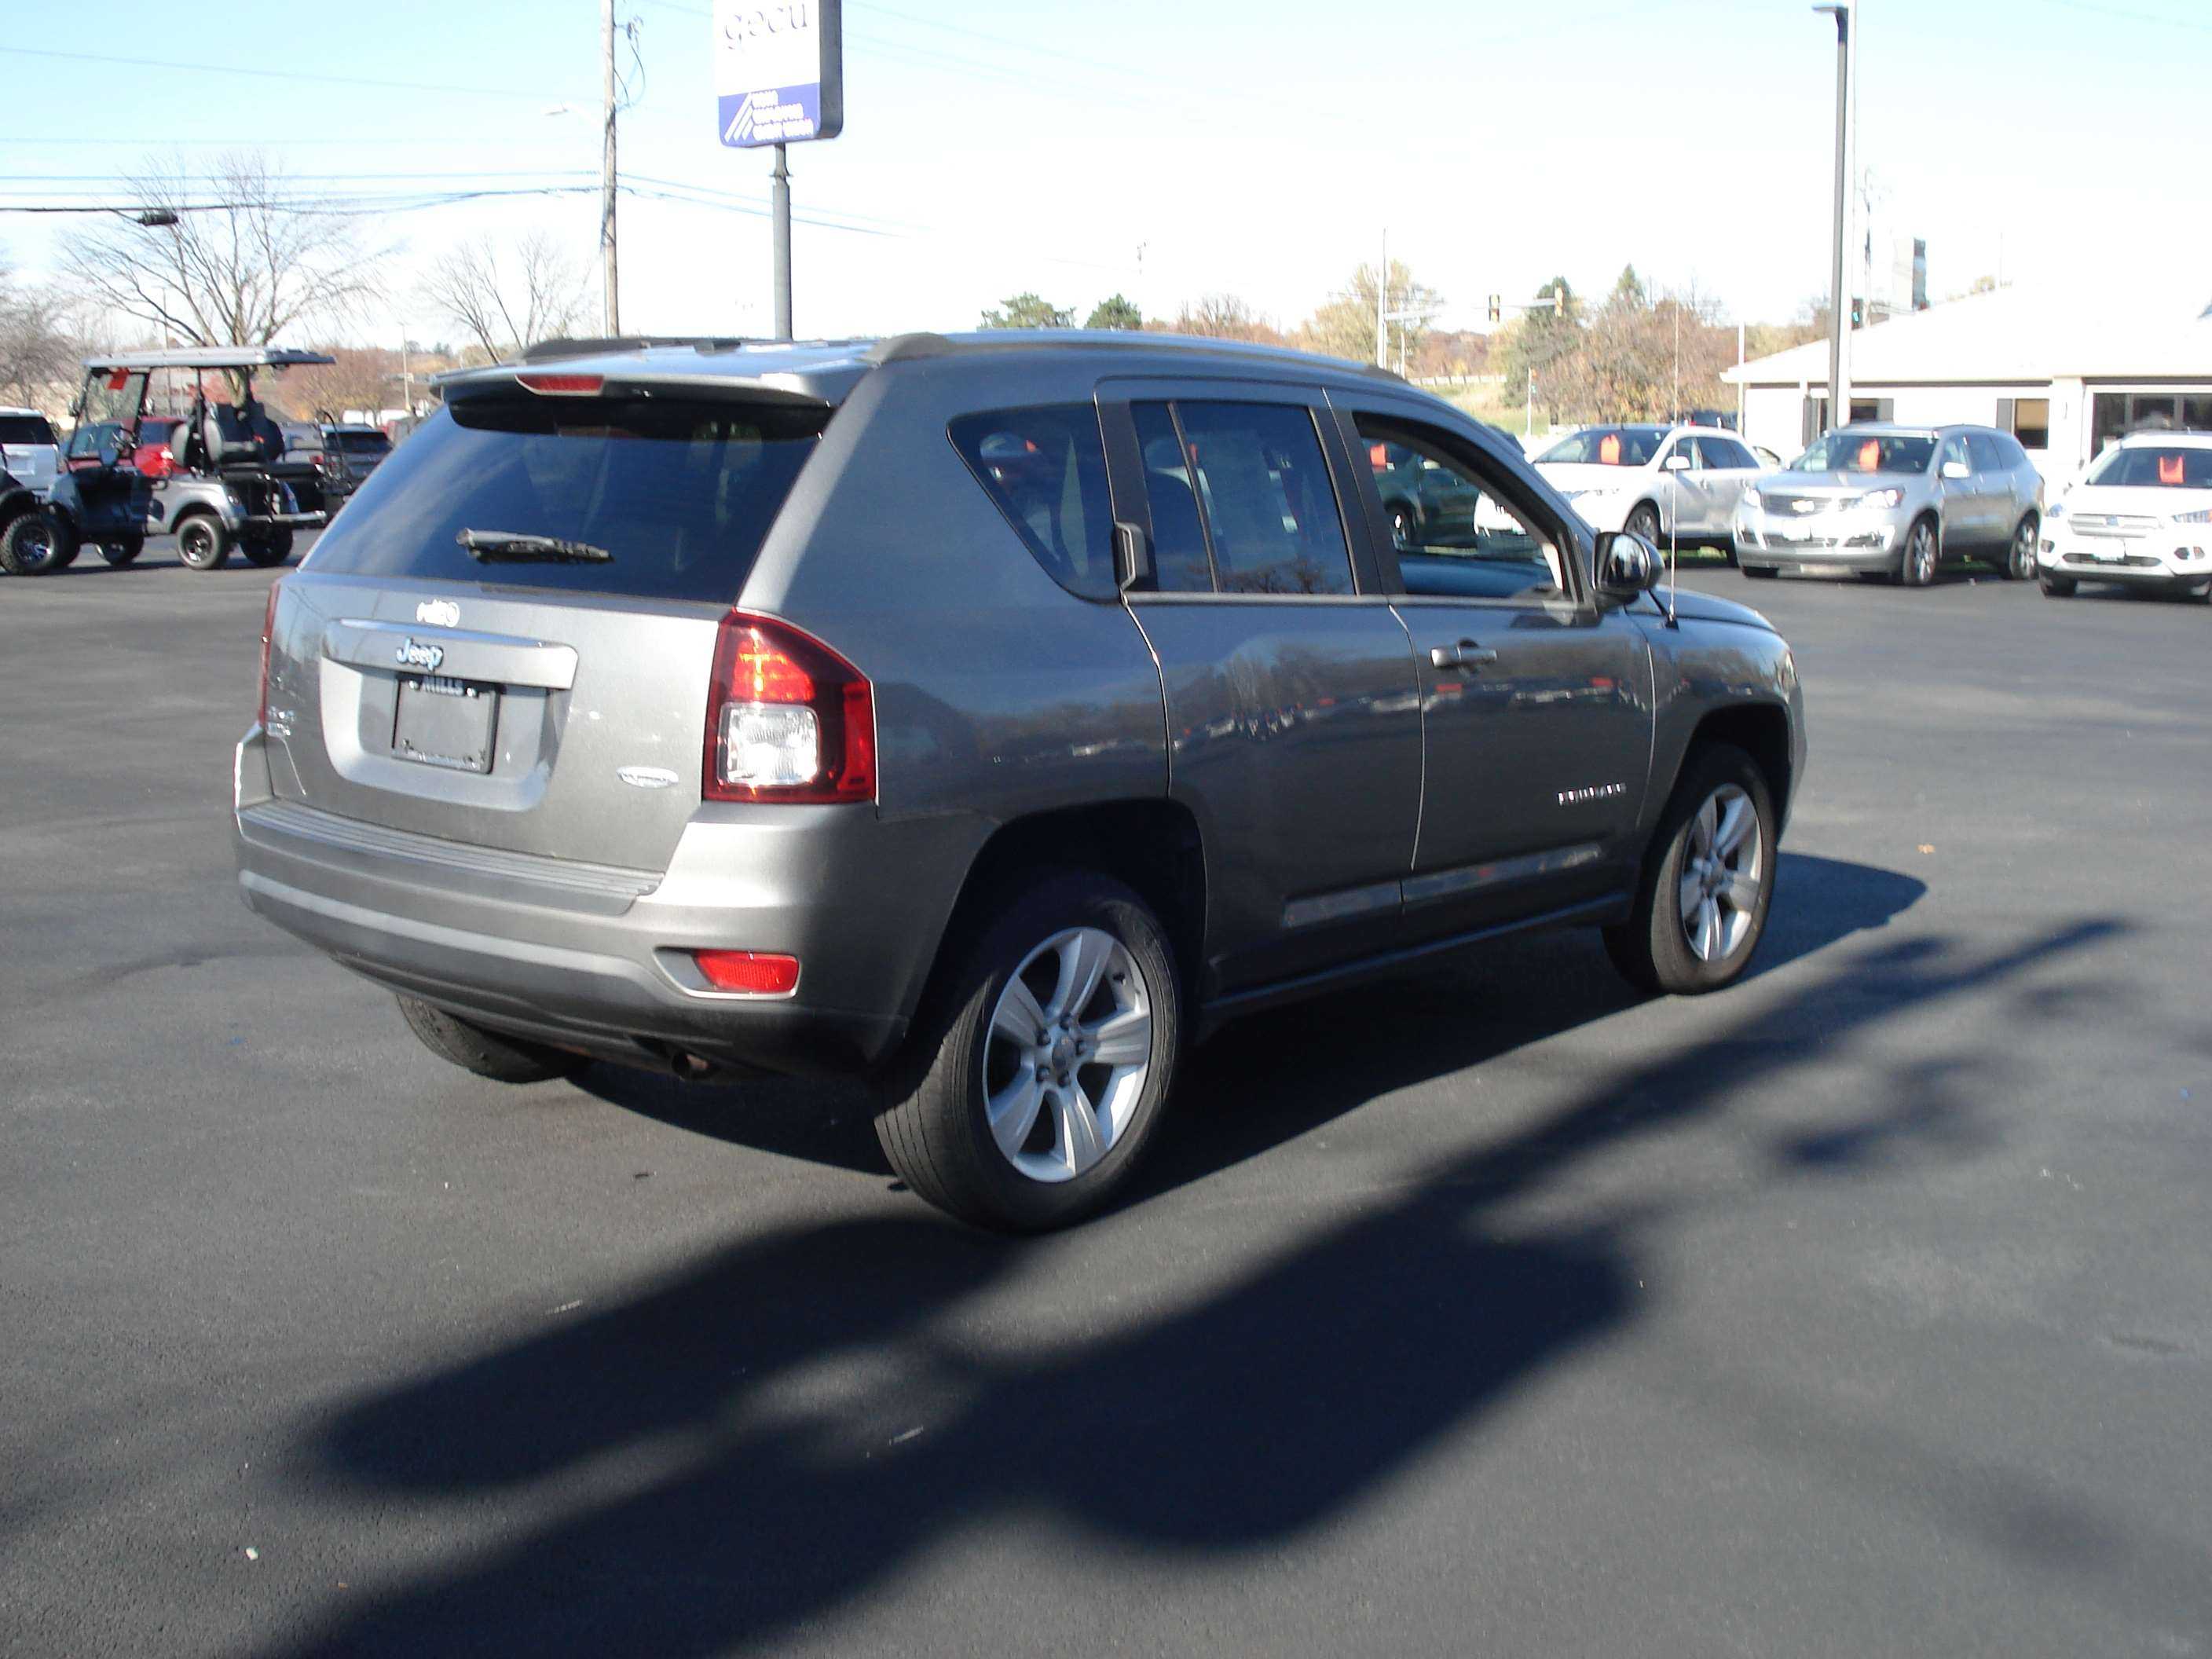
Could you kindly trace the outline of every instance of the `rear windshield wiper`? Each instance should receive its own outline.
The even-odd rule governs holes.
[[[613,555],[607,550],[595,545],[534,534],[465,528],[458,532],[456,542],[479,562],[529,562],[595,563],[612,562]]]

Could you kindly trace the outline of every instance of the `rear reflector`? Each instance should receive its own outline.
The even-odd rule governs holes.
[[[795,957],[737,950],[700,950],[691,952],[703,976],[716,991],[758,995],[783,995],[795,990],[800,967]]]
[[[523,373],[517,376],[517,382],[527,389],[544,394],[567,395],[598,395],[603,391],[605,382],[603,375],[581,374]]]
[[[269,690],[271,645],[283,579],[279,578],[269,589],[260,641],[259,690],[256,719],[258,723],[265,728],[268,722]]]

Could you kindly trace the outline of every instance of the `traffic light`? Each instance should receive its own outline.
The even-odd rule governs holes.
[[[1493,325],[1501,322],[1503,312],[1502,297],[1499,294],[1492,294],[1488,296],[1487,306],[1487,320]]]

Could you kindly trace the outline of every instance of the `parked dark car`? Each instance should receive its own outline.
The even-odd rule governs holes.
[[[1805,761],[1801,696],[1790,648],[1754,611],[1690,593],[1655,600],[1657,555],[1631,533],[1593,534],[1499,434],[1390,375],[1279,349],[1059,331],[805,345],[611,349],[464,372],[442,381],[445,405],[380,468],[270,598],[260,713],[234,757],[240,882],[251,908],[398,994],[408,1024],[435,1054],[488,1078],[544,1081],[601,1058],[696,1078],[765,1070],[862,1075],[879,1090],[884,1150],[917,1194],[976,1224],[1024,1231],[1068,1223],[1109,1199],[1158,1125],[1180,1054],[1225,1018],[1377,975],[1420,975],[1446,953],[1520,928],[1593,925],[1628,978],[1651,991],[1708,992],[1741,975],[1765,925],[1782,827]],[[1483,501],[1468,524],[1394,536],[1382,492],[1397,450],[1419,456]]]

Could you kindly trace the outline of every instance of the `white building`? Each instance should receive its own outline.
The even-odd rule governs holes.
[[[1972,422],[2012,432],[2053,484],[2071,476],[2117,437],[2146,422],[2212,430],[2212,312],[2201,292],[2191,301],[2155,300],[2136,293],[2040,290],[2017,286],[1960,300],[1856,331],[1850,344],[1850,418],[1930,424]],[[1795,453],[1826,427],[1828,345],[1825,338],[1729,369],[1723,378],[1742,387],[1745,436],[1786,455]]]

